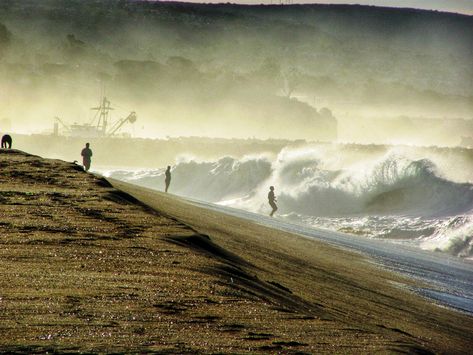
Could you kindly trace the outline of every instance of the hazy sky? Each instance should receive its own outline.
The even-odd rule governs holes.
[[[195,0],[183,0],[181,1],[212,3],[220,3],[229,2],[243,4],[274,4],[282,2],[285,3],[311,3],[352,4],[373,5],[377,6],[400,7],[404,7],[425,9],[461,13],[471,15],[473,15],[473,0],[207,0],[203,1]]]

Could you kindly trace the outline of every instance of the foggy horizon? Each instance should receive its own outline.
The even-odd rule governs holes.
[[[362,5],[345,5],[346,0],[237,0],[233,3],[135,0],[0,0],[0,213],[2,284],[0,353],[95,353],[218,354],[395,353],[471,353],[473,326],[473,6],[473,0],[354,0]]]
[[[77,170],[81,162],[94,173],[158,191],[164,190],[166,166],[171,166],[170,193],[220,208],[228,207],[258,216],[269,214],[267,199],[269,186],[274,186],[278,207],[275,217],[287,222],[364,237],[405,243],[415,248],[440,251],[459,258],[472,258],[473,140],[473,17],[441,12],[367,6],[246,6],[159,2],[72,0],[13,0],[0,6],[0,134],[12,133],[13,148],[52,159],[64,160]],[[93,152],[91,161],[82,159],[81,152],[87,142]]]
[[[97,106],[105,95],[113,108],[108,126],[136,111],[137,122],[124,124],[118,133],[147,138],[185,137],[246,138],[344,142],[366,144],[406,144],[452,146],[459,145],[463,136],[472,135],[473,101],[472,32],[471,19],[445,13],[350,6],[345,7],[309,6],[240,7],[158,2],[120,2],[108,0],[101,3],[73,1],[67,2],[52,0],[41,3],[14,1],[0,9],[0,74],[3,78],[0,82],[0,123],[13,132],[51,134],[57,117],[63,122],[57,126],[58,134],[67,135],[72,124],[90,124],[95,113],[91,108]]]

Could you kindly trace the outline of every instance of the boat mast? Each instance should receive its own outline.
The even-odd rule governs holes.
[[[91,108],[93,110],[97,110],[99,114],[97,125],[97,131],[101,133],[102,136],[106,136],[106,132],[109,121],[110,115],[110,110],[114,110],[113,109],[110,105],[110,101],[104,96],[103,96],[101,101],[100,106]]]

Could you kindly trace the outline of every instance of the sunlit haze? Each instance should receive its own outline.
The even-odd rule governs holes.
[[[361,353],[472,354],[473,332],[473,0],[209,0],[188,2],[143,0],[0,0],[0,332],[0,354],[67,353],[246,354]]]
[[[249,5],[113,0],[12,0],[0,2],[0,134],[10,133],[15,148],[40,156],[65,160],[78,171],[81,165],[93,172],[155,190],[162,190],[165,182],[169,193],[221,206],[227,206],[256,216],[267,215],[308,227],[320,227],[354,235],[400,242],[413,247],[446,252],[460,258],[473,258],[473,15],[472,1],[359,1],[357,6],[334,1],[329,4],[294,4],[296,0],[275,0]],[[43,181],[53,183],[58,175],[50,172]],[[267,193],[270,186],[275,187],[275,200]],[[36,182],[28,173],[24,178]]]
[[[0,121],[4,129],[12,132],[86,136],[90,133],[143,138],[189,137],[277,139],[332,142],[453,146],[465,144],[464,137],[472,136],[473,100],[472,66],[473,40],[473,17],[448,13],[367,6],[320,5],[276,6],[245,6],[133,1],[18,1],[7,2],[0,6]],[[472,6],[468,1],[372,1],[363,3],[381,5],[419,7],[423,4],[438,10]],[[104,103],[110,106],[105,126],[100,106]]]

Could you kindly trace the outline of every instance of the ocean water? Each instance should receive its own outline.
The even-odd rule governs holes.
[[[334,144],[306,144],[286,147],[277,154],[248,155],[241,158],[223,157],[214,161],[204,161],[196,157],[178,158],[172,169],[172,180],[169,192],[185,197],[265,215],[271,211],[266,199],[270,186],[274,185],[279,207],[276,218],[285,221],[306,226],[346,233],[354,237],[383,240],[396,244],[404,244],[427,250],[444,252],[460,258],[473,260],[473,150],[464,148],[454,148]],[[164,166],[162,169],[120,170],[101,170],[103,175],[161,191],[164,189]]]
[[[371,261],[387,269],[422,282],[417,286],[408,285],[402,281],[394,285],[409,290],[422,296],[428,298],[436,303],[473,316],[473,263],[468,262],[463,259],[443,253],[436,253],[407,244],[400,244],[394,245],[384,239],[355,238],[348,234],[317,228],[307,225],[294,223],[277,218],[271,218],[265,215],[248,212],[244,210],[204,202],[197,200],[188,199],[188,202],[197,206],[245,219],[261,225],[299,235],[306,238],[319,240],[340,247],[369,256]]]

